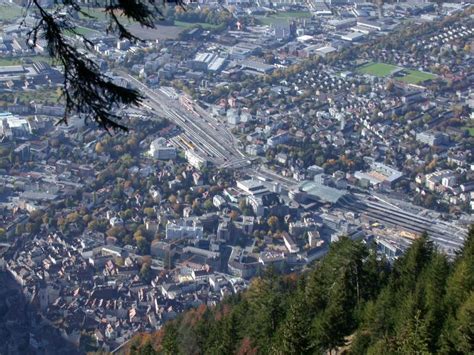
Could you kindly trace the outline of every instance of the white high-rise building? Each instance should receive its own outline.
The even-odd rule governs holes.
[[[189,239],[201,239],[203,236],[203,226],[191,221],[181,220],[177,222],[168,222],[166,226],[166,239],[180,239],[184,238]]]
[[[207,166],[207,162],[206,158],[203,157],[195,152],[191,150],[186,150],[185,152],[185,156],[189,164],[197,169],[202,169],[202,168]]]
[[[163,160],[171,160],[176,158],[176,148],[167,146],[166,144],[166,140],[163,138],[157,138],[150,144],[150,148],[149,152],[152,157],[156,159]]]

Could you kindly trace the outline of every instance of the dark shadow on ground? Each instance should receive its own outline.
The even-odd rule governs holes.
[[[72,344],[68,342],[62,337],[57,329],[46,323],[37,311],[27,301],[21,291],[20,287],[7,272],[0,271],[0,354],[18,355],[39,354],[64,354],[73,355],[81,353]]]

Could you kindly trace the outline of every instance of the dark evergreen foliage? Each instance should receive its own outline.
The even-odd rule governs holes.
[[[272,272],[253,281],[248,291],[240,295],[231,297],[215,308],[201,307],[197,310],[189,311],[168,325],[152,338],[164,340],[155,342],[154,353],[161,353],[204,354],[323,354],[328,353],[377,354],[429,354],[433,353],[456,354],[474,353],[474,226],[470,232],[463,249],[454,262],[449,262],[444,254],[440,253],[426,235],[415,241],[406,253],[390,269],[385,261],[377,259],[373,250],[359,242],[343,239],[333,245],[328,255],[309,272],[300,276],[293,275],[279,276]],[[149,349],[148,343],[144,341],[142,349]]]
[[[97,64],[88,56],[88,52],[92,47],[92,43],[76,30],[75,22],[68,9],[72,9],[87,17],[91,17],[83,8],[79,0],[65,0],[57,1],[57,6],[52,10],[44,8],[39,0],[30,0],[29,7],[38,11],[40,18],[29,33],[27,42],[33,49],[41,38],[47,41],[47,52],[51,58],[64,69],[64,84],[63,95],[66,107],[65,115],[59,123],[67,123],[69,115],[73,113],[80,113],[86,121],[93,121],[106,130],[115,129],[128,130],[118,122],[121,117],[113,113],[114,108],[125,105],[137,105],[143,100],[138,90],[123,87],[114,83],[101,72]],[[183,5],[183,0],[113,0],[101,1],[97,0],[94,4],[104,6],[104,11],[109,20],[108,31],[116,34],[120,39],[139,40],[123,25],[123,19],[134,21],[147,28],[154,28],[157,20],[163,17],[163,7],[167,4]],[[84,48],[79,48],[66,34],[74,34],[81,39]]]

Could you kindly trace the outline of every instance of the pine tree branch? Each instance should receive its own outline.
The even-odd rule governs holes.
[[[68,118],[73,114],[79,114],[86,122],[94,122],[106,130],[129,130],[123,125],[117,122],[122,118],[112,112],[123,106],[138,105],[143,98],[137,90],[123,87],[113,83],[110,78],[102,74],[97,64],[87,54],[93,47],[93,43],[78,32],[72,17],[62,12],[67,6],[89,18],[94,18],[84,11],[76,0],[62,0],[62,5],[51,12],[45,9],[38,0],[29,0],[28,9],[35,7],[41,17],[28,33],[27,43],[32,49],[36,47],[38,40],[44,39],[47,44],[47,51],[52,60],[63,67],[64,80],[63,85],[63,97],[65,101],[65,115],[58,123],[68,123]],[[170,2],[183,7],[183,0],[106,0],[105,5],[105,12],[109,19],[108,31],[116,33],[120,39],[139,40],[120,22],[119,17],[124,17],[131,21],[135,21],[144,27],[155,28],[155,21],[163,16],[158,1],[162,7]],[[82,42],[84,49],[79,49],[66,34],[76,35]]]

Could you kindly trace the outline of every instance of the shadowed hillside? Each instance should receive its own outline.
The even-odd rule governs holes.
[[[474,352],[474,337],[472,325],[474,310],[474,230],[472,227],[463,249],[454,261],[448,261],[425,236],[414,242],[408,251],[390,267],[384,260],[379,260],[371,249],[360,243],[345,239],[333,244],[327,256],[309,272],[301,276],[280,276],[270,272],[264,277],[255,279],[247,292],[230,298],[216,308],[203,307],[189,311],[154,334],[139,335],[129,343],[129,354],[264,354],[268,353],[285,354],[317,354],[336,350],[354,354],[423,354],[436,353],[465,354]]]

